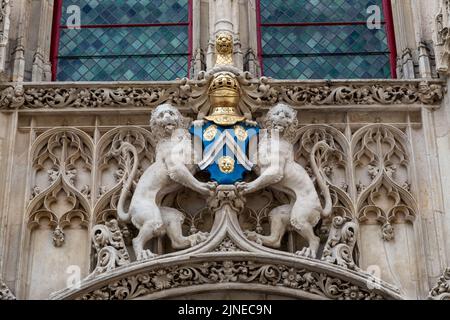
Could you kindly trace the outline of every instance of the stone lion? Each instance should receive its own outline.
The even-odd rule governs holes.
[[[129,143],[123,142],[118,150],[124,154],[131,154],[135,162],[123,186],[118,204],[117,211],[119,219],[124,222],[132,222],[135,227],[139,229],[138,235],[132,242],[137,260],[148,259],[156,256],[149,249],[145,250],[144,246],[150,239],[167,234],[175,249],[183,249],[197,244],[207,239],[208,234],[200,232],[186,237],[182,236],[182,225],[184,217],[181,212],[175,209],[161,206],[161,200],[168,194],[176,190],[181,185],[208,196],[214,187],[212,184],[198,181],[193,175],[195,168],[192,160],[193,154],[190,135],[184,126],[184,118],[177,109],[167,103],[159,106],[153,111],[150,122],[151,130],[157,140],[155,161],[143,174],[137,184],[129,206],[128,212],[125,211],[125,203],[138,170],[138,154],[136,148]]]
[[[315,158],[315,153],[321,149],[327,150],[331,148],[324,142],[319,142],[313,148],[311,154],[311,166],[321,190],[325,198],[325,205],[323,209],[313,182],[304,168],[294,161],[293,145],[291,141],[297,122],[297,115],[295,110],[285,104],[278,104],[269,111],[266,118],[266,132],[262,136],[259,143],[257,163],[260,170],[258,179],[248,183],[244,182],[237,185],[238,189],[244,194],[252,193],[267,187],[270,187],[288,194],[291,200],[290,204],[277,207],[270,212],[270,219],[271,233],[268,237],[253,232],[246,232],[249,239],[264,245],[276,248],[280,247],[282,238],[288,228],[292,228],[308,241],[309,246],[298,252],[298,255],[315,258],[319,245],[319,238],[314,233],[314,228],[322,217],[328,217],[332,211],[332,203],[329,189],[318,168]]]

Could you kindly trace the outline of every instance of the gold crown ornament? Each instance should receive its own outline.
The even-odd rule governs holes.
[[[219,125],[229,126],[245,120],[245,117],[239,114],[238,110],[239,110],[238,106],[240,98],[239,84],[236,78],[231,74],[226,71],[215,76],[209,88],[209,99],[212,111],[205,119],[213,122]]]

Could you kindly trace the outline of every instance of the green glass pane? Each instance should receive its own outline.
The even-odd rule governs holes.
[[[305,56],[301,57],[291,56],[264,57],[264,72],[266,76],[283,79],[353,79],[390,78],[390,62],[388,54],[377,54],[375,55],[335,55]]]
[[[272,54],[307,54],[330,53],[342,53],[389,52],[388,48],[385,29],[376,30],[370,30],[364,25],[346,25],[342,26],[319,26],[297,27],[262,27],[262,40],[263,52],[265,55]]]
[[[64,0],[63,3],[61,23],[63,26],[70,22],[70,18],[73,13],[71,6],[77,6],[81,14],[81,25],[125,24],[160,23],[172,22],[176,23],[188,21],[188,0]]]
[[[261,0],[261,15],[262,23],[287,23],[310,22],[343,22],[366,21],[373,12],[369,13],[366,11],[371,5],[377,5],[382,10],[382,0]]]
[[[58,81],[135,81],[139,80],[144,81],[162,81],[173,80],[177,78],[186,77],[188,72],[188,59],[187,55],[171,56],[162,55],[153,57],[134,56],[98,58],[100,57],[84,58],[60,58],[58,61],[58,72],[57,77]]]
[[[116,55],[163,54],[184,54],[188,52],[188,41],[189,43],[188,28],[185,26],[161,26],[159,27],[140,27],[118,28],[94,28],[72,29],[65,29],[61,30],[59,56],[63,57],[68,56],[93,56]]]

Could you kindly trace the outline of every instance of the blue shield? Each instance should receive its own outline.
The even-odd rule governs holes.
[[[250,142],[257,143],[252,139],[256,138],[259,131],[258,127],[248,125],[242,122],[231,126],[224,126],[218,125],[212,122],[208,122],[200,127],[191,126],[190,133],[202,141],[203,153],[203,158],[199,165],[200,169],[208,171],[212,180],[222,185],[227,184],[233,184],[243,180],[245,172],[252,171],[253,163],[249,160],[248,153]]]

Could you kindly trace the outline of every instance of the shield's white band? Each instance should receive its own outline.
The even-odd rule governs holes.
[[[235,156],[236,156],[238,163],[242,165],[246,170],[251,171],[254,165],[247,157],[228,131],[224,131],[216,140],[213,144],[208,147],[204,155],[203,159],[198,165],[201,170],[205,170],[207,167],[213,163],[217,155],[222,152],[224,145],[228,146]]]

